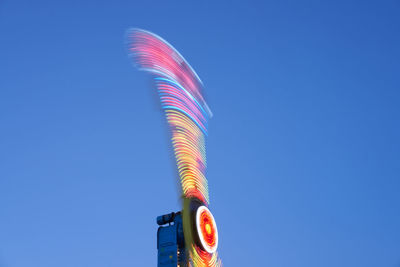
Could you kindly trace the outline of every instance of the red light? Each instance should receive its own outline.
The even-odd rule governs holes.
[[[218,244],[218,233],[215,221],[213,216],[207,207],[201,205],[196,212],[196,220],[197,230],[201,244],[204,249],[205,250],[210,253],[214,253],[216,251]]]

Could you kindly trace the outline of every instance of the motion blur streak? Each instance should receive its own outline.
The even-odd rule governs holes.
[[[206,165],[205,140],[207,133],[207,123],[212,114],[205,101],[202,94],[203,85],[199,77],[182,56],[168,43],[160,37],[147,31],[139,29],[133,29],[128,32],[128,48],[131,56],[139,69],[155,74],[155,82],[163,109],[172,133],[172,143],[177,163],[184,199],[197,199],[208,206],[209,202],[208,185],[205,175]],[[189,264],[196,267],[209,266],[207,267],[222,266],[216,252],[211,254],[204,251],[196,245],[193,239],[185,237],[188,250],[191,259]]]
[[[164,40],[154,34],[143,30],[134,29],[129,32],[129,50],[138,68],[155,74],[155,81],[163,108],[172,132],[172,141],[184,196],[188,198],[195,197],[208,205],[209,199],[207,181],[205,177],[206,162],[205,147],[205,137],[207,134],[207,122],[211,115],[209,109],[202,96],[202,84],[198,76],[190,66],[178,52]]]

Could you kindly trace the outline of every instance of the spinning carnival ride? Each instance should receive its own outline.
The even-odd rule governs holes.
[[[205,174],[206,165],[205,138],[207,134],[207,123],[212,114],[203,97],[202,91],[203,87],[200,79],[195,72],[182,56],[168,43],[160,37],[150,32],[138,29],[134,29],[128,32],[128,48],[134,62],[139,69],[152,73],[163,109],[172,133],[172,141],[182,188],[183,202],[182,212],[168,214],[157,217],[157,222],[160,226],[157,233],[158,267],[178,266],[183,267],[216,267],[222,265],[217,253],[218,241],[218,232],[214,218],[208,207],[209,203],[208,186]]]

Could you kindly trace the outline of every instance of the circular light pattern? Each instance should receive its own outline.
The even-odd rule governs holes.
[[[213,216],[209,209],[205,206],[200,206],[196,212],[196,221],[197,233],[199,237],[201,245],[202,245],[203,249],[209,253],[214,253],[218,246],[218,233],[216,224]]]

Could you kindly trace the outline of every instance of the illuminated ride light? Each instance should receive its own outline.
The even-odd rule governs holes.
[[[209,204],[208,182],[205,175],[206,167],[206,159],[205,140],[208,133],[208,121],[212,114],[203,96],[203,85],[199,77],[181,54],[162,38],[150,32],[139,29],[133,29],[128,32],[128,50],[137,68],[153,74],[160,101],[172,134],[171,140],[176,160],[181,185],[183,202],[182,217],[182,226],[185,243],[188,255],[188,260],[180,266],[205,267],[212,267],[223,266],[216,251],[218,244],[218,233],[214,218],[208,208]]]
[[[200,206],[196,212],[196,226],[197,232],[202,248],[209,253],[214,253],[218,246],[218,232],[215,220],[212,214],[209,209],[205,206]]]

